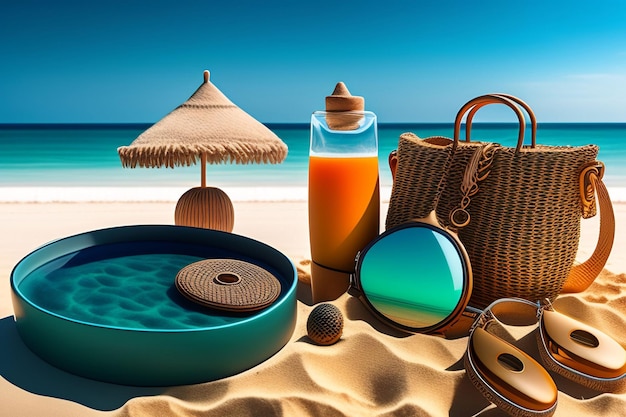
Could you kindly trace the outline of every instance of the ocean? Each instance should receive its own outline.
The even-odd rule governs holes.
[[[117,147],[129,144],[151,124],[48,124],[8,125],[0,125],[0,202],[169,201],[175,202],[185,190],[200,185],[200,166],[153,169],[145,168],[123,168],[117,153]],[[302,201],[307,199],[307,180],[309,141],[309,124],[267,124],[287,145],[290,153],[282,164],[216,164],[207,166],[207,185],[222,188],[235,201]],[[605,181],[613,201],[626,202],[626,123],[539,123],[536,143],[544,145],[577,145],[595,144],[600,147],[599,159],[606,165]],[[438,135],[452,137],[453,125],[449,123],[415,123],[411,124],[379,124],[379,150],[382,199],[389,199],[392,181],[387,162],[388,153],[397,147],[399,134],[410,131],[421,137]],[[473,123],[472,139],[497,142],[507,146],[514,146],[517,136],[517,125],[505,123]]]

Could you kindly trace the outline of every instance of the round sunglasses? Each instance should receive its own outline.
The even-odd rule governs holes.
[[[351,277],[350,294],[358,298],[381,320],[391,326],[407,332],[416,333],[443,334],[452,327],[467,308],[472,289],[472,278],[469,258],[463,246],[455,234],[439,226],[434,211],[429,218],[408,222],[390,229],[379,236],[357,255],[355,272]]]

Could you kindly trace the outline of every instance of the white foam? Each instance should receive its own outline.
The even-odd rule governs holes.
[[[184,187],[103,187],[0,187],[0,202],[10,203],[25,202],[47,203],[56,202],[176,202],[188,188]],[[307,201],[307,187],[220,187],[234,201]]]
[[[104,186],[88,187],[54,187],[0,187],[0,203],[16,203],[85,202],[176,202],[188,188],[183,186],[159,187],[108,187]],[[286,186],[282,187],[270,186],[247,187],[229,186],[219,187],[234,201],[244,202],[297,201],[308,201],[308,192],[306,186]],[[611,199],[614,203],[626,203],[626,187],[609,187],[609,192]],[[391,194],[391,186],[381,186],[381,198],[382,202],[388,202]]]

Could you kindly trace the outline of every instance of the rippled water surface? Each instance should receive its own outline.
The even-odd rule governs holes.
[[[180,269],[203,258],[195,255],[160,253],[145,253],[121,255],[122,250],[113,250],[114,255],[106,256],[111,250],[103,250],[98,246],[58,258],[34,271],[20,283],[19,290],[37,306],[64,317],[93,324],[134,329],[167,330],[178,330],[216,326],[235,322],[247,318],[243,316],[230,315],[196,305],[179,294],[175,286],[175,277]]]

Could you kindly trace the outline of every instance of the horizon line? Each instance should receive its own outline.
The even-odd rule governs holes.
[[[151,126],[159,122],[17,122],[0,122],[0,127],[4,128],[39,127],[44,128],[84,126],[85,127],[118,127],[122,126],[133,127],[140,127]],[[537,126],[546,125],[626,125],[626,121],[620,122],[613,121],[609,122],[602,122],[598,121],[592,122],[568,122],[560,121],[558,122],[538,122]],[[454,125],[454,122],[378,122],[378,125],[388,127],[414,125],[432,125],[447,126]],[[310,122],[259,122],[268,127],[283,128],[298,127],[300,128],[310,126]],[[498,125],[502,126],[507,125],[516,126],[520,124],[516,122],[488,121],[474,121],[473,125]],[[464,121],[461,125],[465,125]]]

